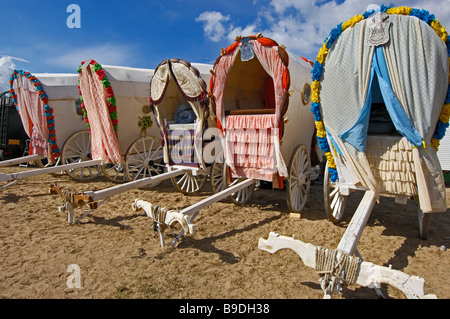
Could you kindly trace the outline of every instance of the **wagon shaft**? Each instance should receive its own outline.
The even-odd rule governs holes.
[[[395,270],[390,267],[379,266],[369,262],[361,261],[359,265],[358,273],[354,282],[357,284],[370,288],[375,288],[384,283],[392,285],[404,293],[405,296],[410,299],[436,299],[436,295],[424,293],[424,279],[416,276],[410,276],[400,271]],[[311,244],[289,237],[279,235],[271,231],[267,240],[260,238],[258,248],[271,253],[275,253],[281,249],[290,249],[299,255],[306,266],[317,269],[316,258],[321,249]],[[326,290],[328,282],[324,282],[323,287],[324,287],[325,297],[331,297]],[[341,280],[335,276],[331,276],[330,280]],[[330,292],[336,294],[336,290]]]

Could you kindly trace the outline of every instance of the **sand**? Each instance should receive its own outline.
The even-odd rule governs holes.
[[[197,196],[186,196],[176,191],[169,180],[152,189],[136,189],[113,196],[91,214],[72,226],[67,223],[67,213],[57,211],[63,200],[59,196],[48,194],[49,184],[56,183],[75,191],[99,190],[116,185],[102,177],[87,183],[76,182],[66,175],[53,175],[46,174],[24,179],[0,192],[0,298],[93,299],[137,298],[160,299],[322,299],[323,295],[315,270],[305,266],[300,258],[291,250],[282,250],[274,254],[258,249],[258,238],[267,238],[272,231],[318,246],[335,249],[341,239],[361,196],[357,193],[350,198],[343,221],[336,226],[326,218],[323,210],[322,183],[313,183],[307,205],[300,218],[290,217],[287,207],[285,190],[256,189],[251,201],[244,206],[237,206],[228,200],[216,203],[201,211],[196,221],[197,231],[192,235],[187,235],[174,247],[161,247],[152,222],[143,211],[133,212],[131,203],[138,198],[173,209],[186,207],[210,195],[209,184]],[[428,240],[421,240],[418,235],[418,223],[415,203],[409,200],[407,205],[396,204],[391,198],[383,198],[373,209],[358,245],[358,250],[365,261],[393,268],[425,279],[425,293],[444,299],[450,298],[450,279],[448,275],[450,264],[450,251],[441,246],[450,247],[450,211],[432,216]],[[378,299],[377,293],[372,289],[353,284],[345,287],[334,299]],[[80,289],[69,284],[73,274],[68,265],[78,265],[80,272]],[[386,298],[405,298],[401,292],[390,286],[382,286]],[[180,229],[166,230],[166,240],[169,244]],[[5,173],[28,169],[12,167],[1,169]],[[76,209],[76,217],[81,216],[88,209]],[[447,203],[450,208],[450,188],[447,188]]]

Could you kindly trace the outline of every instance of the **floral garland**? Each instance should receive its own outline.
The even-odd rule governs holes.
[[[326,138],[326,131],[322,120],[320,108],[320,79],[323,72],[323,64],[328,54],[328,50],[336,40],[347,28],[351,28],[357,23],[371,16],[376,10],[370,10],[361,15],[357,15],[345,22],[340,24],[332,30],[319,51],[312,72],[312,98],[311,111],[314,115],[315,122],[317,130],[317,137],[320,148],[323,150],[328,161],[328,169],[330,173],[330,177],[333,182],[337,181],[338,177],[336,165]],[[450,58],[450,38],[446,30],[435,17],[434,15],[425,10],[416,9],[407,7],[394,7],[381,5],[380,11],[389,14],[405,15],[414,16],[420,19],[432,27],[432,28],[447,46],[448,53]],[[449,125],[450,109],[450,84],[445,102],[434,134],[432,140],[433,147],[437,151],[441,139],[444,137],[446,129]]]
[[[138,127],[145,130],[147,128],[151,127],[153,124],[153,122],[150,116],[145,116],[137,118],[139,119],[138,123]]]
[[[54,122],[53,109],[48,104],[48,96],[44,90],[42,83],[34,76],[30,72],[22,70],[15,70],[10,76],[9,82],[10,86],[10,92],[12,100],[15,106],[18,113],[20,113],[17,103],[17,96],[13,88],[13,81],[17,78],[17,74],[24,76],[33,84],[37,91],[39,95],[40,100],[44,103],[44,113],[46,117],[49,134],[48,142],[50,143],[54,157],[60,157],[60,150],[57,144],[56,139],[55,123]]]
[[[102,83],[106,93],[107,97],[107,104],[110,116],[115,133],[116,137],[118,136],[118,127],[117,112],[116,99],[111,84],[108,79],[101,65],[94,60],[90,60],[89,64],[93,65],[95,73],[96,73],[99,79]],[[79,84],[78,87],[80,96],[81,106],[81,111],[82,109],[84,119],[90,133],[90,126],[88,118],[86,109],[84,104],[81,90]],[[81,75],[82,67],[87,61],[83,61],[79,67],[77,72]]]

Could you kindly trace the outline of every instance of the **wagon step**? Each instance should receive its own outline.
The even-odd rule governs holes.
[[[186,170],[178,169],[158,175],[116,185],[112,187],[97,191],[90,191],[80,192],[72,191],[64,187],[59,186],[55,184],[50,185],[49,193],[54,194],[59,194],[63,201],[63,206],[59,206],[59,212],[68,212],[68,223],[73,224],[86,216],[96,209],[111,196],[134,189],[145,186],[186,173]],[[89,206],[90,210],[81,217],[74,221],[74,209],[83,206]]]
[[[192,223],[201,209],[205,208],[231,195],[236,192],[249,186],[256,182],[256,180],[250,179],[246,179],[190,206],[178,211],[168,209],[155,204],[152,204],[144,200],[136,199],[132,205],[133,211],[144,210],[148,217],[152,218],[155,222],[155,229],[159,232],[161,245],[163,248],[165,245],[164,237],[163,233],[166,227],[171,225],[175,222],[180,223],[183,228],[171,245],[173,247],[185,232],[193,234],[195,230],[195,225]]]
[[[292,237],[281,236],[271,231],[267,240],[259,238],[258,248],[271,253],[275,253],[281,249],[290,249],[297,253],[307,267],[315,268],[320,273],[325,272],[320,266],[319,260],[330,259],[331,256],[335,265],[342,261],[348,268],[343,270],[348,272],[343,277],[342,273],[333,273],[332,276],[339,281],[340,287],[343,284],[355,283],[368,288],[376,288],[385,283],[393,286],[400,290],[409,299],[437,299],[436,294],[424,294],[424,279],[416,276],[410,276],[400,271],[387,267],[376,265],[372,263],[363,261],[359,261],[355,263],[356,259],[349,261],[348,256],[345,252],[339,250],[335,251],[325,249],[303,242]],[[326,291],[325,284],[322,275],[320,279],[322,289],[324,289],[324,298],[331,298],[331,293],[335,294],[339,291]],[[355,274],[352,281],[347,280],[349,273]],[[357,266],[354,271],[349,269],[352,263]],[[328,271],[333,271],[333,269],[328,269]]]

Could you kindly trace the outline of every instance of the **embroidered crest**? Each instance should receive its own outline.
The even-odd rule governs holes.
[[[390,26],[389,15],[383,12],[380,12],[372,17],[368,20],[369,36],[366,43],[370,46],[376,46],[384,44],[389,41],[389,28]]]
[[[245,37],[240,40],[241,44],[242,44],[240,48],[241,52],[241,61],[245,62],[250,60],[254,57],[254,53],[252,44],[250,42],[250,38],[248,37]]]

